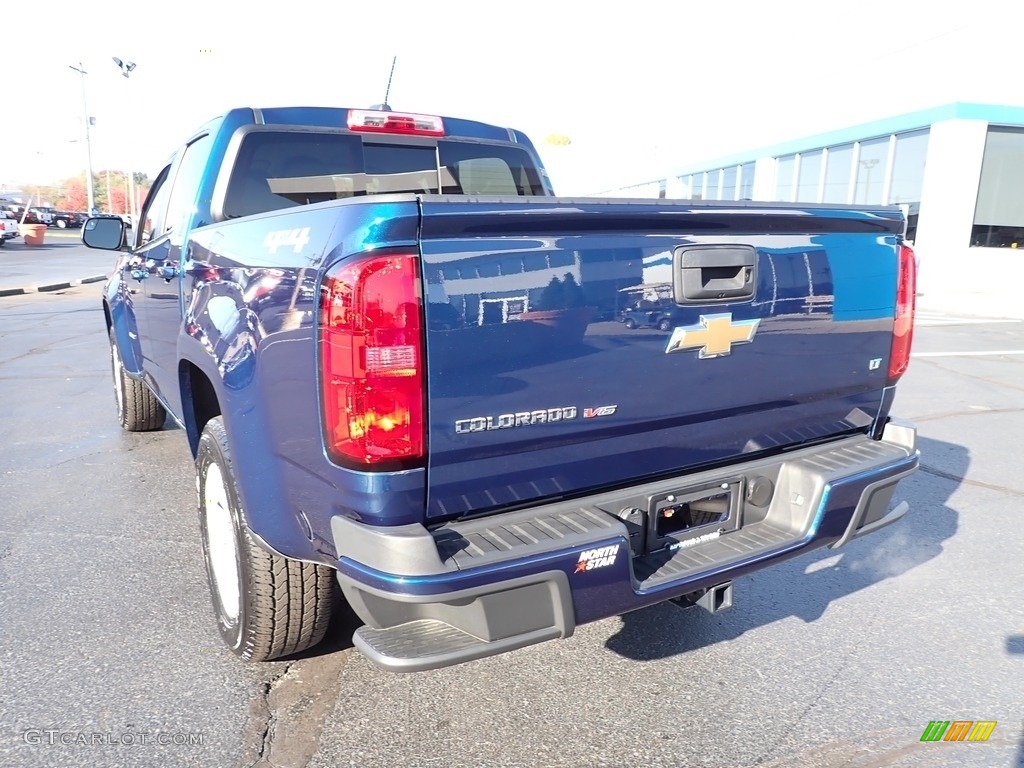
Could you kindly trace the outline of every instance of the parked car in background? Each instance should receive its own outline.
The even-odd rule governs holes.
[[[19,236],[17,221],[12,214],[4,210],[0,210],[0,246],[5,245],[7,240],[13,239]]]
[[[0,209],[1,210],[9,215],[10,217],[20,221],[24,207],[17,204],[8,203],[3,205]]]
[[[108,212],[94,212],[91,217],[94,218],[108,218],[119,219],[125,222],[126,226],[130,229],[132,225],[130,214],[120,214]]]
[[[35,209],[30,208],[26,214],[24,205],[13,204],[5,207],[6,212],[19,223],[32,224],[36,224],[43,223]]]
[[[35,222],[28,222],[26,219],[26,223],[40,223],[49,226],[54,222],[52,212],[49,212],[53,209],[38,207],[31,207],[29,210],[29,216],[35,216]]]
[[[60,211],[52,207],[42,206],[37,209],[51,217],[48,226],[54,226],[61,229],[72,227],[80,227],[84,222],[84,218],[75,212],[70,212]]]
[[[68,212],[64,211],[57,214],[58,217],[55,223],[60,228],[70,227],[79,228],[83,225],[86,217],[76,212]],[[65,222],[63,226],[61,221]]]

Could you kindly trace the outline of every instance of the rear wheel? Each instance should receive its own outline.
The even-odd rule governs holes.
[[[658,326],[659,330],[663,331],[667,331],[671,330],[673,326],[671,321],[666,318],[659,321]]]
[[[636,325],[635,321],[631,318],[627,318],[624,322],[625,327],[628,329],[635,329]]]
[[[234,476],[233,464],[222,417],[218,416],[207,423],[200,440],[196,461],[199,513],[203,548],[215,616],[222,639],[235,654],[249,661],[266,661],[302,652],[318,644],[327,633],[337,593],[333,570],[325,566],[290,559],[268,552],[258,545],[248,528]]]
[[[166,412],[161,403],[143,382],[129,376],[125,370],[119,351],[113,328],[109,332],[112,370],[119,423],[125,430],[137,432],[162,429],[166,419]]]
[[[61,229],[63,229],[67,227],[67,223],[66,221],[62,219],[58,219],[56,223],[57,227]]]

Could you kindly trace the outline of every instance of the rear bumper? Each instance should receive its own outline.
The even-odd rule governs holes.
[[[892,421],[879,441],[857,436],[776,456],[576,500],[449,524],[431,532],[419,525],[375,529],[338,516],[332,520],[332,533],[339,553],[338,580],[350,604],[367,626],[356,632],[355,645],[377,665],[395,671],[416,671],[446,666],[573,634],[576,625],[616,615],[708,588],[820,547],[838,547],[899,520],[909,508],[905,502],[890,511],[890,500],[898,482],[918,468],[914,425]],[[730,521],[670,534],[646,548],[637,540],[653,541],[652,532],[637,529],[635,514],[656,509],[664,500],[719,493],[729,487]]]

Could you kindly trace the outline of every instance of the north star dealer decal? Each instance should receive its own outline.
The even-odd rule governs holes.
[[[574,573],[578,573],[592,570],[598,568],[609,566],[614,564],[620,545],[615,545],[584,551],[581,553]]]
[[[575,406],[503,414],[496,416],[477,417],[455,421],[455,430],[457,434],[475,432],[480,432],[573,420],[582,415],[582,419],[613,415],[617,408],[616,404],[591,408],[579,409]]]

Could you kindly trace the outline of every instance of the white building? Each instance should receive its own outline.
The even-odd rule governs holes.
[[[703,200],[752,200],[869,205],[892,204],[903,206],[908,218],[908,239],[913,241],[922,266],[919,276],[919,308],[982,315],[1024,317],[1020,286],[1024,284],[1024,108],[970,103],[955,103],[844,129],[730,157],[639,184],[601,192],[601,197],[655,197]]]

